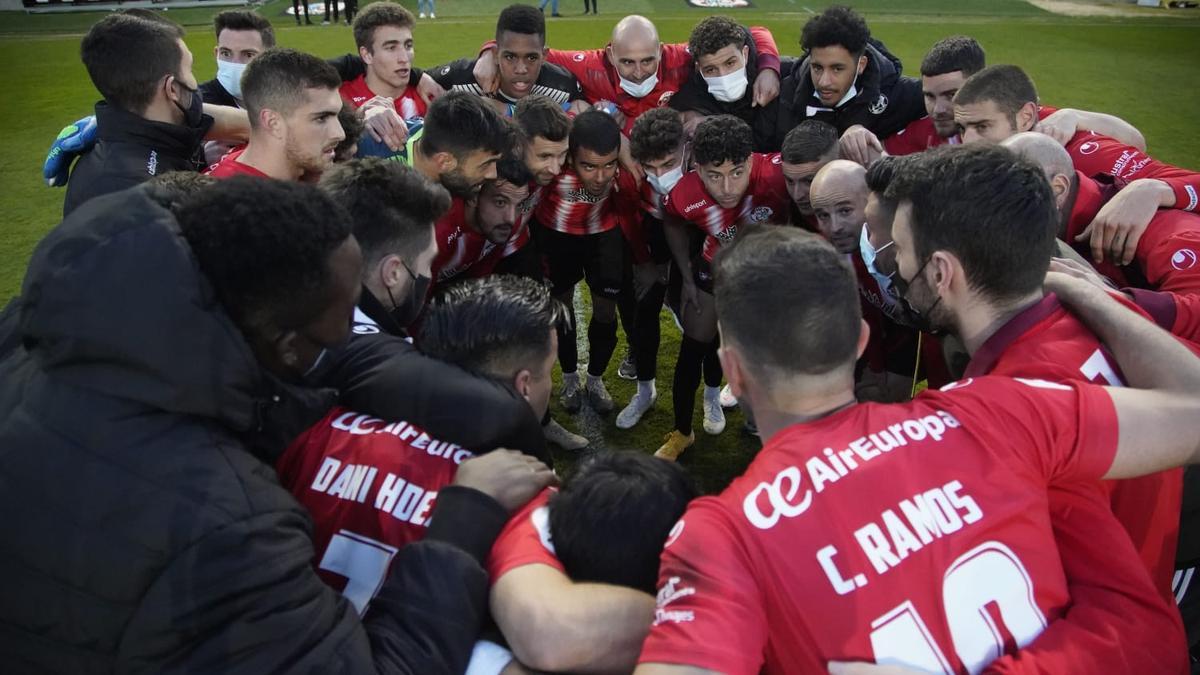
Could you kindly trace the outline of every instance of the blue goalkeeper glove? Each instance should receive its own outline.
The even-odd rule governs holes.
[[[50,187],[61,187],[67,184],[71,167],[77,156],[90,150],[96,142],[97,128],[95,115],[81,119],[62,129],[52,145],[43,165],[43,176]]]

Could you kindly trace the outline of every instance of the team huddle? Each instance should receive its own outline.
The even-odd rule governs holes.
[[[270,21],[246,9],[215,16],[217,78],[197,83],[182,28],[154,13],[135,9],[100,19],[82,40],[81,58],[103,101],[54,140],[43,173],[65,191],[64,218],[34,251],[20,294],[0,313],[0,505],[0,551],[11,586],[0,600],[0,642],[15,672],[211,671],[228,672],[1190,673],[1200,634],[1192,576],[1200,555],[1191,466],[1200,460],[1200,174],[1153,159],[1137,128],[1109,113],[1046,106],[1020,66],[986,64],[983,46],[965,35],[937,41],[912,78],[854,10],[836,5],[806,20],[795,58],[766,29],[711,15],[696,23],[686,44],[663,44],[649,18],[624,16],[603,49],[552,50],[539,8],[509,5],[476,55],[423,70],[414,65],[415,16],[397,3],[379,0],[353,15],[355,53],[329,60],[277,45]],[[718,494],[702,497],[678,458],[695,454],[697,394],[704,433],[728,434],[724,409],[738,406],[764,445],[745,471]],[[659,448],[592,452],[568,420],[586,406],[627,430],[656,408],[659,356],[674,358],[670,431]],[[612,374],[638,382],[631,400],[615,402],[604,380]],[[678,353],[662,351],[664,310],[680,331]],[[580,457],[563,481],[550,468],[563,451]],[[621,330],[629,353],[615,360]]]

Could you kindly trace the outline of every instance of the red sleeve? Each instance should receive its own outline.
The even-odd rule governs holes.
[[[763,602],[748,558],[734,525],[716,498],[703,498],[692,503],[677,526],[677,538],[664,548],[661,563],[655,620],[641,652],[638,663],[663,663],[694,666],[731,674],[757,674],[762,666],[769,633]]]
[[[769,69],[774,71],[778,74],[780,70],[780,63],[779,52],[772,34],[769,29],[760,26],[750,27],[750,32],[757,54],[757,65],[759,71]]]
[[[493,583],[510,570],[530,564],[543,564],[565,573],[564,569],[554,552],[549,529],[548,500],[553,491],[547,488],[512,517],[501,532],[492,548],[487,564],[489,579]]]
[[[1200,294],[1200,217],[1176,210],[1159,210],[1137,246],[1136,258],[1148,283],[1157,290],[1192,295]]]
[[[548,49],[546,56],[547,61],[560,66],[572,73],[581,84],[590,79],[589,72],[604,68],[603,60],[605,57],[603,49],[586,50],[574,50],[568,51],[564,50]]]
[[[1200,204],[1200,174],[1155,160],[1137,149],[1108,137],[1089,132],[1080,132],[1066,145],[1076,169],[1089,176],[1106,174],[1122,179],[1127,182],[1139,179],[1158,179],[1170,186],[1175,194],[1175,209],[1194,212]]]
[[[631,252],[635,264],[642,264],[651,261],[649,245],[646,237],[641,207],[641,196],[635,179],[627,172],[623,171],[618,174],[616,190],[613,196],[619,225]]]

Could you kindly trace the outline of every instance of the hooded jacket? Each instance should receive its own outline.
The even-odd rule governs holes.
[[[199,171],[205,167],[202,147],[204,138],[215,121],[205,114],[199,127],[194,128],[148,120],[138,115],[101,101],[96,104],[97,140],[95,146],[78,160],[71,172],[63,207],[64,217],[92,198],[132,187],[163,173],[182,170]]]
[[[427,540],[401,550],[366,620],[314,574],[309,516],[278,483],[273,469],[248,452],[240,436],[257,431],[282,391],[259,367],[246,342],[217,302],[170,214],[139,189],[92,199],[51,232],[36,248],[15,307],[18,337],[0,357],[0,576],[0,649],[7,672],[114,673],[459,672],[464,668],[486,604],[486,575],[479,562],[490,544],[462,541],[461,529],[479,530],[476,517],[454,522],[454,505],[493,500],[471,489],[451,488],[440,496]]]
[[[776,100],[763,107],[754,106],[754,85],[759,72],[760,57],[749,29],[744,29],[748,56],[745,68],[747,79],[746,91],[740,99],[730,102],[718,101],[708,90],[708,85],[695,67],[688,79],[670,99],[669,107],[682,112],[696,112],[706,116],[729,114],[738,117],[749,124],[753,132],[755,152],[773,152],[779,149],[774,137],[775,125],[778,117]],[[794,58],[765,56],[780,63],[780,76],[794,68]]]
[[[790,72],[785,72],[781,81],[775,142],[780,146],[786,133],[806,119],[813,118],[833,124],[840,134],[855,124],[864,126],[881,139],[899,132],[909,123],[926,115],[919,79],[902,76],[902,64],[899,58],[891,54],[883,43],[871,38],[866,48],[867,66],[855,81],[856,95],[849,100],[833,108],[828,108],[816,98],[809,70],[810,56],[793,63]]]

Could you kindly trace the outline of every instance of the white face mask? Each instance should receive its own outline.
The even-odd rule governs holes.
[[[739,100],[745,93],[748,83],[745,67],[724,76],[716,77],[704,77],[709,93],[720,102],[731,102]]]
[[[242,64],[218,59],[217,64],[217,78],[222,87],[235,98],[240,101],[242,97],[241,86],[241,78],[247,64]]]
[[[680,180],[683,176],[683,168],[681,164],[680,166],[659,176],[650,173],[646,173],[646,177],[653,189],[661,195],[667,195]]]
[[[654,89],[658,82],[657,71],[639,84],[619,76],[619,84],[622,89],[631,96],[637,98],[642,98],[646,96]]]
[[[887,275],[880,273],[875,265],[878,253],[886,249],[894,244],[894,240],[877,249],[870,243],[868,225],[864,223],[860,238],[860,254],[868,271],[885,292],[889,292],[895,272]]]

